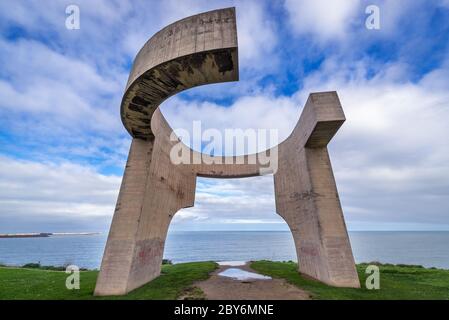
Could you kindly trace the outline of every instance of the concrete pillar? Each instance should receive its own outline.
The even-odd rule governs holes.
[[[127,286],[127,292],[139,287],[157,277],[160,273],[166,237],[171,219],[179,209],[193,206],[196,186],[196,175],[188,170],[184,170],[179,166],[173,165],[170,160],[167,151],[165,140],[156,138],[154,149],[153,158],[147,180],[145,196],[142,208],[142,212],[136,232],[135,245]]]
[[[152,280],[160,274],[162,260],[165,241],[169,225],[172,218],[179,209],[193,205],[195,191],[196,175],[191,172],[171,163],[164,138],[147,141],[134,138],[132,143],[129,156],[112,223],[94,295],[122,295]]]
[[[131,145],[127,162],[112,222],[95,290],[95,295],[118,295],[127,293],[127,285],[133,257],[139,220],[142,212],[142,208],[145,197],[145,190],[151,162],[154,139],[149,141],[133,138]]]
[[[282,216],[291,229],[295,243],[300,272],[330,285],[344,287],[360,287],[359,282],[336,185],[326,145],[335,133],[339,126],[334,123],[336,119],[344,119],[343,115],[338,116],[341,107],[335,93],[323,93],[309,98],[300,121],[306,121],[313,124],[308,131],[298,131],[304,126],[298,126],[287,143],[279,145],[279,168],[274,177],[275,185],[275,196],[277,213]],[[328,120],[319,113],[321,108],[331,115]]]

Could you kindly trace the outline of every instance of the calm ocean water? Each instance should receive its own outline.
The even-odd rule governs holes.
[[[296,256],[292,238],[290,232],[268,232],[264,231],[242,232],[238,231],[206,232],[171,232],[168,237],[164,257],[176,263],[182,262],[212,260],[216,261],[231,260],[258,260],[262,259],[277,260],[296,260]],[[435,267],[449,269],[449,232],[350,232],[351,242],[356,261],[361,262],[377,261],[390,263],[419,264],[428,267]],[[106,235],[93,235],[89,236],[57,236],[46,238],[22,238],[0,239],[0,263],[10,265],[20,265],[32,262],[39,262],[45,265],[54,265],[75,264],[81,267],[94,268],[99,268],[106,240]]]

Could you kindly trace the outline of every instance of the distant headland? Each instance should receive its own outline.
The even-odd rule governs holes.
[[[30,238],[41,237],[60,236],[83,235],[94,235],[101,234],[98,232],[90,232],[70,233],[51,233],[43,232],[41,233],[25,233],[5,234],[0,234],[0,238]]]

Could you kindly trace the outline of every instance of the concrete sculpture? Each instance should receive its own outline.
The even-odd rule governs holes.
[[[238,58],[236,20],[234,7],[204,13],[183,19],[166,27],[154,35],[138,53],[131,71],[121,106],[121,116],[124,125],[133,138],[120,191],[95,290],[96,295],[123,295],[159,276],[166,236],[171,219],[179,209],[194,206],[196,176],[220,178],[236,178],[256,176],[263,174],[274,174],[276,211],[289,225],[295,242],[300,272],[333,286],[360,287],[358,278],[326,145],[346,119],[336,92],[315,93],[310,95],[298,123],[289,138],[277,146],[278,157],[277,170],[250,161],[255,155],[232,157],[208,157],[212,160],[222,160],[187,164],[173,164],[169,154],[177,142],[170,139],[172,130],[158,108],[162,101],[183,90],[205,84],[238,80]],[[190,158],[194,158],[200,154],[185,146]]]

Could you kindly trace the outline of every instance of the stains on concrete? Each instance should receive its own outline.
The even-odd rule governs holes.
[[[178,58],[159,65],[147,71],[132,84],[125,94],[122,102],[121,111],[122,121],[129,133],[134,137],[146,139],[153,136],[150,124],[152,116],[154,112],[164,100],[178,92],[204,84],[231,81],[237,80],[239,71],[235,69],[237,56],[237,48],[228,48],[224,49],[200,52]]]
[[[312,200],[320,196],[319,194],[313,191],[309,190],[310,191],[300,192],[302,193],[296,192],[292,193],[290,196],[291,199],[298,200]]]
[[[136,258],[134,261],[133,270],[138,273],[138,269],[150,266],[152,264],[156,261],[162,260],[164,241],[158,238],[152,238],[154,239],[149,239],[137,241],[136,246]]]
[[[218,67],[219,72],[223,74],[226,72],[234,70],[234,64],[232,59],[232,55],[228,52],[225,51],[221,52],[216,52],[214,55],[214,60],[216,64]]]

